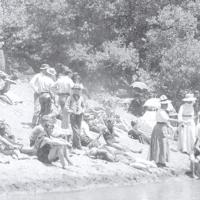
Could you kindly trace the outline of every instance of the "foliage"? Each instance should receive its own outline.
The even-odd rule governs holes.
[[[114,91],[119,88],[127,88],[130,83],[134,81],[142,81],[148,84],[151,88],[153,93],[159,95],[165,93],[173,100],[178,101],[182,97],[185,90],[193,88],[200,89],[199,78],[200,78],[199,69],[200,53],[199,49],[200,25],[200,0],[153,0],[149,1],[143,0],[79,0],[75,1],[71,0],[2,0],[2,8],[3,21],[0,22],[1,32],[5,40],[5,44],[4,48],[7,59],[7,64],[22,71],[27,70],[30,66],[37,72],[41,63],[47,62],[53,67],[58,63],[62,63],[67,65],[75,71],[78,71],[87,85],[94,89],[102,85],[107,89]]]

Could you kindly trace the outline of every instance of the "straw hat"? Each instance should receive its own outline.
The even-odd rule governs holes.
[[[61,69],[61,73],[63,74],[72,73],[71,69],[70,68],[66,66],[62,66]]]
[[[160,98],[160,103],[163,104],[167,104],[171,102],[170,99],[169,101],[166,95],[162,95]]]
[[[49,68],[46,70],[47,74],[54,76],[56,75],[56,70],[53,68]]]
[[[45,70],[51,67],[47,64],[42,64],[40,68],[40,70]]]
[[[195,99],[194,94],[191,93],[190,95],[189,93],[185,95],[185,98],[183,98],[184,103],[185,102],[192,102],[196,101],[196,97]]]

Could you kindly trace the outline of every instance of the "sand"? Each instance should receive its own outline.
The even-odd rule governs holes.
[[[53,191],[63,190],[67,191],[91,188],[96,187],[116,185],[131,185],[137,183],[141,183],[162,180],[162,178],[183,175],[189,168],[189,161],[188,156],[174,151],[176,148],[176,142],[171,142],[171,147],[172,149],[169,167],[165,169],[154,169],[150,172],[145,172],[120,162],[116,163],[110,163],[105,161],[88,158],[86,155],[73,155],[71,159],[74,165],[72,166],[68,166],[66,170],[62,169],[59,162],[48,166],[38,161],[36,158],[32,157],[27,160],[16,160],[9,158],[10,164],[0,164],[0,193],[15,192],[22,192],[26,191],[30,192]],[[29,136],[31,132],[30,126],[28,126],[31,121],[33,110],[33,93],[27,81],[18,81],[17,85],[12,86],[10,96],[17,101],[22,101],[24,102],[12,106],[0,102],[0,118],[6,120],[10,125],[19,142],[26,146],[29,144]],[[120,139],[124,145],[130,148],[135,149],[143,148],[143,153],[133,155],[136,157],[146,159],[148,155],[148,145],[142,145],[138,142],[128,138],[127,133],[121,132]]]

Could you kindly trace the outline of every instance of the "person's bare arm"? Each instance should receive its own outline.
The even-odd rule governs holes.
[[[1,136],[0,137],[0,141],[9,146],[10,147],[15,148],[19,147],[17,145],[13,144],[5,138]]]
[[[53,138],[44,138],[43,142],[49,144],[49,145],[58,146],[72,146],[66,141],[61,139]]]

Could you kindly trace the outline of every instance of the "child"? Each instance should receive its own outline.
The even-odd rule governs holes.
[[[82,120],[83,120],[83,116],[85,108],[85,106],[83,98],[81,92],[82,94],[82,88],[79,84],[75,84],[72,89],[72,95],[69,99],[66,105],[66,109],[70,114],[70,121],[73,132],[72,143],[73,148],[80,149],[82,149],[80,136]]]

